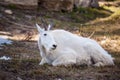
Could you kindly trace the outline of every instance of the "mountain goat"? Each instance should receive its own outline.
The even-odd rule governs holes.
[[[59,30],[50,30],[51,25],[48,25],[48,29],[46,29],[46,30],[42,28],[37,24],[36,25],[39,33],[39,37],[38,44],[40,50],[40,54],[42,58],[40,65],[43,65],[45,63],[52,64],[53,66],[64,65],[66,66],[71,64],[84,65],[88,65],[98,66],[114,65],[113,59],[110,54],[107,53],[96,41],[91,39],[78,36],[67,31],[58,29]]]

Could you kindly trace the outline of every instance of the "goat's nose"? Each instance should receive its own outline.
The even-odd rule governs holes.
[[[53,47],[56,48],[58,46],[54,44]]]

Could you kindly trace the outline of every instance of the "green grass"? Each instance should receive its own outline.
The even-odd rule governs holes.
[[[17,9],[17,8],[15,4],[10,4],[9,3],[8,8],[13,9]]]
[[[111,12],[105,10],[101,8],[97,9],[93,8],[79,8],[77,9],[73,9],[75,10],[68,15],[74,20],[76,21],[74,22],[79,22],[83,23],[88,21],[91,20],[97,19],[97,18],[110,16]]]

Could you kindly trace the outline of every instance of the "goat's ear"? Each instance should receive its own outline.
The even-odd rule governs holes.
[[[45,30],[41,28],[37,23],[36,26],[39,33],[42,33],[44,30],[45,32]]]

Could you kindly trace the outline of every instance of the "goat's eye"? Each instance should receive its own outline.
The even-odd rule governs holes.
[[[44,36],[47,36],[47,34],[44,34]]]

